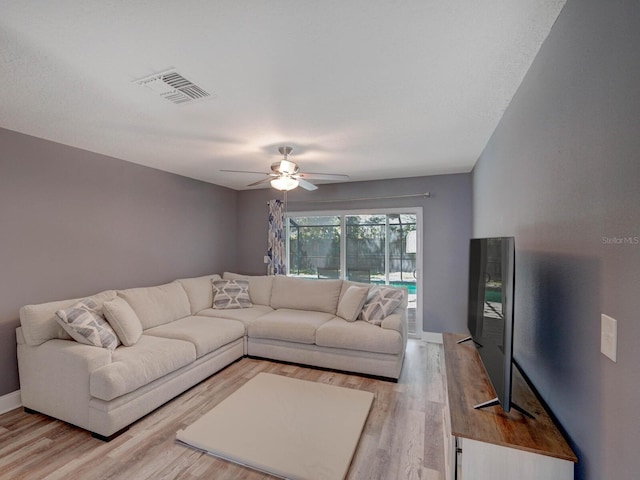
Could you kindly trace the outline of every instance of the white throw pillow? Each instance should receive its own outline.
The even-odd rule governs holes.
[[[360,313],[367,299],[369,287],[364,287],[350,286],[345,292],[339,302],[337,310],[337,315],[342,318],[350,322],[355,321]]]
[[[116,298],[103,304],[104,315],[124,346],[132,346],[137,342],[142,334],[143,329],[140,320],[135,312],[127,302],[121,296]]]
[[[213,309],[236,309],[252,307],[249,292],[249,281],[245,279],[237,279],[233,280],[212,280],[213,288]]]
[[[402,290],[394,288],[382,287],[375,290],[372,296],[363,307],[361,316],[363,320],[378,326],[381,325],[383,319],[393,312],[402,302],[404,298],[404,294]]]
[[[80,343],[105,348],[113,352],[120,342],[116,334],[112,328],[103,317],[97,303],[90,298],[86,298],[69,307],[56,311],[56,319],[65,331],[75,340]]]

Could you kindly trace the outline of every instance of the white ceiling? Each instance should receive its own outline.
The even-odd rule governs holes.
[[[347,174],[354,181],[471,171],[566,0],[211,0],[207,1],[113,0],[0,0],[0,127],[13,130],[236,189],[263,177],[259,175],[220,173],[223,168],[266,172],[279,157],[278,146],[293,145],[292,159],[300,164],[302,171]],[[173,67],[214,97],[176,106],[132,81]]]

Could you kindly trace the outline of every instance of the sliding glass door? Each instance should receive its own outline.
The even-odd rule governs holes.
[[[288,217],[288,275],[315,278],[341,278],[358,282],[406,287],[409,295],[408,317],[410,333],[415,336],[421,335],[420,276],[421,255],[418,238],[421,238],[421,209],[406,209],[363,213],[357,212],[332,212],[328,214],[314,214],[291,213]]]
[[[288,274],[292,276],[327,278],[340,278],[340,254],[341,220],[340,216],[333,215],[327,216],[293,216],[289,215],[287,240]]]
[[[386,283],[386,260],[385,252],[388,241],[386,235],[386,215],[346,215],[345,220],[344,236],[345,240],[345,279],[367,283]]]

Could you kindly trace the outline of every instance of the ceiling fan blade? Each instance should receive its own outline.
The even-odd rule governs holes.
[[[273,178],[271,175],[265,178],[247,185],[249,187],[250,187],[262,184],[272,180]]]
[[[311,191],[316,190],[319,188],[317,186],[299,177],[297,179],[299,183],[299,186],[306,190]]]
[[[336,174],[310,173],[301,173],[296,176],[299,178],[321,180],[346,181],[350,179],[348,175]]]

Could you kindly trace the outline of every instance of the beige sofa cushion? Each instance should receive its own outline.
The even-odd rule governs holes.
[[[213,293],[211,280],[220,279],[220,275],[215,274],[205,276],[176,280],[181,283],[187,294],[190,302],[191,310],[191,314],[195,314],[204,309],[211,308],[213,303]]]
[[[103,312],[107,320],[124,346],[133,346],[138,340],[142,334],[142,326],[139,318],[130,305],[122,297],[117,297],[112,300],[103,303]]]
[[[22,333],[27,345],[36,346],[52,339],[72,339],[57,321],[55,312],[61,309],[69,307],[78,302],[81,298],[72,299],[24,306],[20,310],[20,320],[22,328]],[[93,299],[101,310],[104,301],[115,298],[116,294],[115,290],[108,290],[86,298]]]
[[[403,349],[403,339],[401,334],[396,330],[381,328],[364,321],[348,322],[341,318],[335,318],[320,326],[316,332],[316,344],[319,346],[388,354],[400,354]]]
[[[388,316],[382,321],[381,326],[383,329],[387,329],[394,330],[400,333],[403,337],[406,336],[407,325],[406,324],[406,311],[402,312],[401,309],[396,309],[392,314]]]
[[[199,312],[197,316],[205,316],[219,318],[223,318],[241,321],[245,325],[249,325],[254,323],[260,319],[263,316],[274,311],[271,307],[267,306],[254,304],[251,308],[227,310],[222,310],[210,308]]]
[[[139,318],[144,330],[168,323],[177,319],[191,315],[191,308],[188,296],[185,290],[180,282],[174,282],[158,286],[136,288],[118,291],[118,295],[125,299],[133,309]]]
[[[233,280],[238,279],[245,279],[249,280],[249,295],[253,304],[269,306],[271,298],[274,280],[275,276],[249,276],[228,272],[223,272],[223,279]]]
[[[316,331],[321,325],[335,317],[332,314],[317,312],[284,309],[280,309],[259,318],[259,320],[248,326],[248,335],[252,338],[259,338],[286,341],[307,344],[314,344]]]
[[[361,287],[351,285],[341,297],[337,309],[337,316],[351,322],[356,320],[356,319],[361,312],[369,291],[369,287],[365,286]]]
[[[281,308],[303,310],[335,314],[341,290],[342,280],[325,279],[327,280],[318,280],[288,277],[279,275],[275,277],[274,282],[271,299],[271,307],[275,309]]]
[[[149,335],[188,341],[195,345],[196,353],[196,357],[199,358],[207,354],[244,336],[245,332],[244,324],[238,321],[218,318],[199,316],[189,316],[170,323],[149,329],[145,331],[145,335]]]
[[[119,347],[113,354],[111,364],[100,367],[90,374],[89,385],[89,393],[93,397],[108,401],[133,391],[143,386],[193,362],[196,358],[196,351],[194,345],[190,342],[147,335],[142,335],[138,342],[133,347]]]

